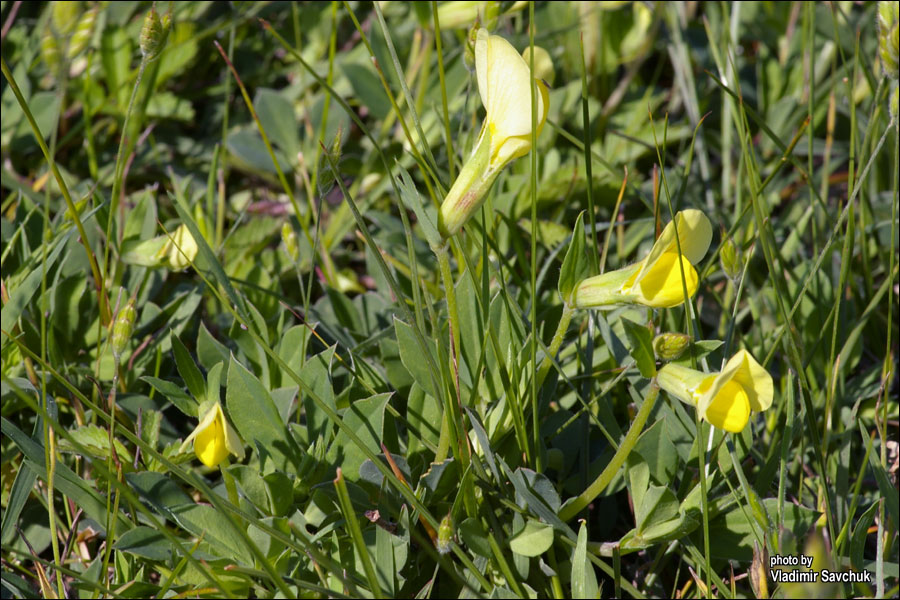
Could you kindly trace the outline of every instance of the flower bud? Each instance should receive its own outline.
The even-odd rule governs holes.
[[[674,360],[680,357],[688,347],[693,337],[687,334],[667,332],[656,336],[653,341],[653,348],[656,356],[662,360],[667,361]]]
[[[893,79],[898,79],[898,49],[898,35],[900,35],[900,26],[898,22],[900,18],[900,9],[896,1],[882,1],[878,2],[879,46],[879,51],[885,75]]]
[[[548,51],[542,47],[538,46],[534,46],[534,78],[542,80],[552,87],[555,77],[555,72],[551,57]],[[529,46],[521,53],[526,64],[530,67],[531,63],[531,47]]]
[[[289,222],[285,222],[282,227],[281,232],[282,240],[285,246],[287,253],[293,261],[297,261],[299,257],[299,250],[296,233],[291,226]]]
[[[168,15],[161,20],[154,6],[146,16],[140,34],[140,46],[143,57],[148,61],[155,59],[162,50],[165,45],[171,24],[171,17]]]
[[[166,241],[157,253],[157,258],[161,260],[174,270],[182,270],[188,267],[192,261],[193,262],[197,255],[199,250],[197,243],[190,232],[184,224],[181,224],[175,231],[167,237]]]
[[[134,305],[135,305],[134,299],[130,299],[128,303],[120,309],[113,325],[111,344],[113,352],[116,357],[120,357],[131,337],[137,315]]]
[[[51,12],[51,20],[54,30],[60,35],[65,36],[71,33],[77,24],[79,15],[81,11],[81,2],[75,1],[61,1],[57,0],[52,3]]]
[[[730,279],[734,280],[740,275],[741,269],[741,262],[738,256],[737,250],[732,238],[728,237],[723,242],[720,249],[720,260],[722,268],[725,273]]]
[[[74,58],[78,55],[86,48],[90,41],[93,34],[94,26],[98,13],[98,8],[95,6],[82,15],[70,40],[67,56],[70,60]]]
[[[61,55],[57,39],[50,27],[47,27],[40,42],[40,53],[41,57],[51,74],[57,74],[60,65]]]
[[[437,542],[437,549],[440,554],[446,554],[451,550],[450,546],[453,536],[454,530],[451,515],[448,513],[441,521],[438,529]]]

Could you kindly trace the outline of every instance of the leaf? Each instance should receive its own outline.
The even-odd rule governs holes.
[[[622,323],[631,346],[631,355],[635,360],[642,377],[651,378],[656,376],[655,356],[652,345],[652,337],[650,332],[645,326],[635,323],[629,319],[623,318]]]
[[[513,535],[509,540],[509,544],[512,551],[517,554],[528,557],[533,557],[538,556],[549,550],[553,543],[554,535],[553,529],[550,525],[528,518],[523,529]]]
[[[471,551],[485,558],[492,558],[493,554],[487,538],[487,534],[478,518],[470,517],[461,522],[458,527],[457,531],[461,539]]]
[[[753,543],[756,539],[754,532],[756,520],[745,507],[737,507],[709,522],[710,553],[716,557],[747,562],[752,560]],[[809,528],[821,513],[793,504],[786,504],[784,508],[784,527],[792,532],[797,539],[804,539]],[[763,505],[768,513],[773,514],[777,513],[777,500],[773,498],[763,499]],[[753,522],[748,521],[748,516]]]
[[[96,491],[92,486],[94,482],[89,482],[61,462],[57,462],[54,482],[57,490],[61,493],[71,498],[78,506],[84,510],[86,516],[97,522],[93,525],[104,532],[107,519],[106,501]],[[47,473],[45,465],[45,450],[43,446],[29,437],[11,422],[3,417],[2,422],[2,431],[21,451],[25,458],[25,464],[42,480],[47,481]],[[119,513],[116,531],[124,532],[131,528],[132,524]]]
[[[68,234],[58,238],[53,242],[54,246],[47,257],[44,268],[40,262],[36,262],[33,269],[18,286],[11,290],[7,290],[9,298],[0,311],[0,328],[5,332],[3,336],[4,342],[6,342],[6,333],[11,333],[15,324],[25,307],[31,304],[32,298],[40,286],[44,270],[49,271],[64,248],[70,236]]]
[[[243,537],[234,529],[229,520],[223,518],[219,511],[211,506],[193,504],[180,507],[172,511],[173,518],[186,530],[198,537],[202,537],[201,545],[206,546],[206,550],[214,555],[234,560],[246,566],[252,566],[254,561]]]
[[[586,254],[586,239],[583,221],[584,217],[584,210],[577,217],[570,244],[563,261],[558,283],[558,290],[564,303],[571,306],[573,301],[572,295],[579,283],[588,276],[590,263]]]
[[[860,570],[864,568],[864,554],[868,533],[868,529],[874,520],[879,503],[875,501],[860,517],[853,529],[850,546],[850,557],[853,568]]]
[[[60,451],[81,454],[83,450],[90,457],[107,459],[109,455],[109,432],[96,425],[88,424],[69,431],[74,443],[78,444],[83,448],[79,449],[66,439],[60,439],[59,444]],[[129,450],[116,438],[115,443],[116,453],[127,470],[133,459]]]
[[[144,376],[140,378],[164,396],[183,413],[190,417],[197,418],[199,405],[198,401],[183,391],[180,387],[173,383],[150,376]]]
[[[296,160],[297,154],[301,149],[298,131],[299,129],[293,107],[285,97],[273,89],[265,88],[258,88],[254,101],[254,106],[266,135],[286,153],[292,163]],[[282,169],[286,166],[282,164]]]
[[[337,410],[331,378],[331,371],[336,344],[309,359],[299,370],[298,375],[315,394],[320,399],[332,409]],[[313,443],[321,436],[324,440],[329,441],[333,427],[327,413],[322,410],[309,394],[302,393],[309,443]]]
[[[172,335],[172,346],[178,371],[194,398],[199,402],[205,401],[207,397],[207,386],[202,374],[192,359],[188,350],[177,336]]]
[[[269,393],[256,377],[232,357],[227,376],[226,403],[232,422],[244,440],[257,448],[264,471],[275,469],[286,471],[296,471],[300,463],[300,451],[285,425],[278,410]]]
[[[431,203],[426,203],[421,196],[415,186],[409,173],[398,162],[397,167],[400,173],[398,183],[401,199],[406,207],[414,212],[426,240],[432,248],[438,248],[442,243],[441,237],[438,231],[436,214]]]
[[[572,598],[579,599],[597,598],[599,590],[594,569],[587,556],[587,543],[588,537],[586,524],[582,521],[579,532],[575,549],[573,549],[571,578]]]
[[[432,376],[427,363],[423,358],[411,326],[394,316],[394,324],[401,361],[413,378],[427,394],[436,397]]]
[[[384,417],[384,410],[391,396],[389,393],[375,395],[371,397],[354,402],[343,414],[343,420],[346,425],[357,434],[365,446],[374,454],[379,454],[383,435]],[[351,481],[356,481],[359,477],[360,467],[367,458],[363,451],[342,431],[338,434],[327,455],[330,461],[336,462],[342,469],[345,478]]]
[[[114,546],[117,550],[127,552],[136,556],[156,561],[165,561],[171,558],[173,550],[172,543],[160,532],[147,526],[138,526],[119,537]]]

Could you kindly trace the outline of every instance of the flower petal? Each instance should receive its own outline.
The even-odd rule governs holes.
[[[695,209],[689,209],[676,213],[675,218],[666,225],[644,262],[645,266],[638,278],[642,277],[644,271],[649,270],[662,255],[668,252],[678,253],[680,240],[680,252],[693,264],[697,264],[706,253],[710,244],[712,235],[712,228],[709,220],[703,212]],[[677,227],[678,237],[676,240],[675,231]]]
[[[750,404],[744,387],[734,380],[730,380],[718,387],[718,391],[701,413],[701,417],[716,427],[734,433],[742,431],[748,422],[750,413]]]
[[[773,378],[754,358],[747,350],[739,350],[726,364],[722,374],[733,371],[732,378],[740,384],[746,391],[751,409],[758,412],[764,411],[771,406],[774,395]]]
[[[685,284],[687,289],[688,297],[693,297],[698,287],[698,274],[686,256],[681,256],[681,267],[679,267],[679,258],[676,252],[665,252],[638,278],[638,285],[634,291],[640,290],[639,302],[648,306],[656,308],[667,308],[677,306],[685,300]],[[684,271],[684,283],[682,279],[682,266]]]
[[[483,30],[479,30],[475,48],[476,64],[476,74],[481,98],[487,113],[486,121],[498,148],[505,138],[517,136],[530,135],[532,127],[530,85],[534,85],[538,87],[537,104],[538,122],[542,123],[545,118],[548,104],[547,96],[532,76],[529,66],[511,44],[501,36],[490,36]]]
[[[196,455],[206,466],[213,468],[227,458],[229,450],[226,446],[225,431],[226,424],[224,414],[218,402],[210,412],[214,414],[212,423],[198,432],[194,442],[194,450]]]

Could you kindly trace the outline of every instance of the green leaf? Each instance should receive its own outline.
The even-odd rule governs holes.
[[[752,560],[752,547],[756,537],[754,531],[756,520],[745,507],[735,507],[730,511],[710,521],[710,552],[714,557],[748,562]],[[804,539],[809,528],[821,513],[793,504],[786,504],[784,508],[784,527],[792,532],[797,539]],[[763,500],[763,505],[768,513],[773,514],[777,513],[777,501],[774,497]]]
[[[144,526],[138,526],[119,537],[114,546],[118,550],[126,552],[142,558],[157,561],[165,561],[171,559],[173,548],[171,543],[160,531]]]
[[[584,217],[584,210],[577,217],[570,244],[563,261],[558,283],[558,290],[564,303],[571,305],[573,300],[572,295],[580,282],[588,277],[590,264],[586,252],[586,239],[583,221]]]
[[[649,330],[645,326],[635,323],[627,318],[623,318],[622,323],[631,346],[631,354],[635,361],[642,376],[648,378],[652,378],[656,376],[655,356],[652,345],[652,336]]]
[[[244,539],[233,527],[228,520],[224,519],[217,509],[211,506],[194,504],[186,506],[182,506],[172,511],[173,518],[186,530],[198,537],[202,537],[201,545],[211,554],[236,561],[247,566],[253,566],[253,559]]]
[[[420,226],[426,240],[432,248],[438,248],[443,242],[437,228],[437,215],[432,204],[424,201],[414,184],[410,175],[403,167],[397,164],[400,175],[397,180],[402,202],[409,209],[413,211]]]
[[[524,527],[510,538],[509,543],[511,550],[517,554],[528,557],[532,557],[539,556],[548,550],[553,544],[554,534],[553,528],[550,525],[531,519],[527,519]]]
[[[61,462],[56,462],[55,485],[59,492],[71,498],[77,506],[83,509],[86,516],[96,521],[95,525],[99,530],[104,531],[107,518],[106,502],[97,492],[94,488],[95,483],[86,480]],[[29,437],[11,422],[3,417],[2,422],[2,431],[21,451],[25,458],[25,464],[42,480],[47,481],[47,472],[45,466],[45,448]],[[124,532],[132,527],[131,523],[120,513],[118,517],[117,531]]]
[[[144,376],[140,378],[164,396],[183,413],[190,417],[197,418],[199,405],[198,401],[183,391],[180,387],[173,383],[150,376]]]
[[[395,316],[394,323],[401,361],[415,381],[420,385],[425,392],[434,397],[438,397],[435,393],[431,374],[427,362],[423,358],[411,326]]]
[[[380,444],[383,436],[384,416],[385,408],[392,394],[386,393],[355,401],[343,414],[343,422],[358,435],[366,447],[375,454],[380,453]],[[342,469],[344,476],[347,480],[354,481],[359,479],[360,467],[366,459],[366,455],[342,430],[337,436],[328,453],[328,459],[337,463]]]
[[[864,554],[868,533],[868,529],[874,520],[879,503],[875,501],[860,517],[853,529],[850,546],[850,557],[853,568],[860,570],[864,568]]]
[[[590,599],[597,598],[599,590],[595,572],[593,566],[587,556],[587,548],[588,534],[586,525],[582,520],[575,549],[573,551],[572,560],[571,581],[572,597],[576,599]]]
[[[640,505],[636,509],[635,519],[637,532],[642,533],[645,529],[672,519],[678,513],[679,503],[674,493],[666,487],[662,486],[650,485],[643,495]]]
[[[487,534],[480,521],[476,518],[470,517],[461,522],[458,527],[457,531],[461,539],[471,551],[485,558],[492,558],[493,556],[490,544],[487,538]]]
[[[96,425],[88,424],[69,431],[75,443],[79,444],[82,448],[77,448],[73,443],[66,439],[60,439],[58,448],[63,452],[71,452],[79,454],[86,452],[88,457],[107,459],[109,455],[109,432]],[[123,467],[127,470],[133,459],[129,450],[117,439],[115,443],[116,454],[123,463]]]
[[[299,465],[300,451],[285,425],[278,410],[269,393],[256,377],[232,357],[227,376],[226,405],[233,424],[246,442],[256,447],[260,454],[260,461],[265,472],[274,469],[286,471],[295,471]]]
[[[189,352],[178,336],[172,335],[172,346],[178,371],[194,398],[199,402],[205,401],[207,397],[207,386],[202,374],[191,357]]]
[[[297,155],[301,148],[298,131],[299,129],[293,107],[290,101],[273,89],[265,88],[258,88],[254,102],[254,106],[266,135],[285,152],[291,162],[295,162]],[[282,169],[286,166],[282,164]]]
[[[323,402],[333,409],[337,410],[331,378],[331,371],[336,344],[322,352],[308,359],[298,373],[301,378]],[[333,426],[328,416],[308,394],[302,393],[309,443],[315,442],[320,436],[328,442],[331,438],[331,433]]]

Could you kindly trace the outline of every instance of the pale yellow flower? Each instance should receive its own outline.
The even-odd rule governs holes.
[[[677,306],[685,300],[685,286],[689,297],[693,297],[699,285],[699,277],[694,265],[698,263],[707,252],[712,236],[712,229],[708,218],[699,210],[689,209],[677,213],[674,220],[667,225],[645,259],[633,265],[583,280],[575,290],[574,299],[575,306],[579,308],[610,308],[624,304],[639,304],[655,308],[665,308]],[[682,268],[685,276],[682,282]],[[676,222],[678,234],[676,239]]]
[[[475,62],[479,93],[486,112],[486,116],[476,146],[441,205],[439,220],[439,229],[445,238],[455,234],[481,205],[485,196],[499,173],[509,162],[528,153],[531,148],[532,136],[531,87],[536,90],[537,110],[537,135],[545,123],[549,104],[549,91],[545,83],[532,76],[529,65],[510,43],[500,36],[490,35],[483,29],[479,29],[475,46]]]
[[[718,428],[735,433],[742,431],[748,422],[751,412],[762,412],[771,406],[774,394],[773,377],[745,350],[740,350],[730,359],[719,373],[710,374],[671,363],[665,365],[659,370],[657,378],[660,387],[676,398],[697,408],[701,418]]]

